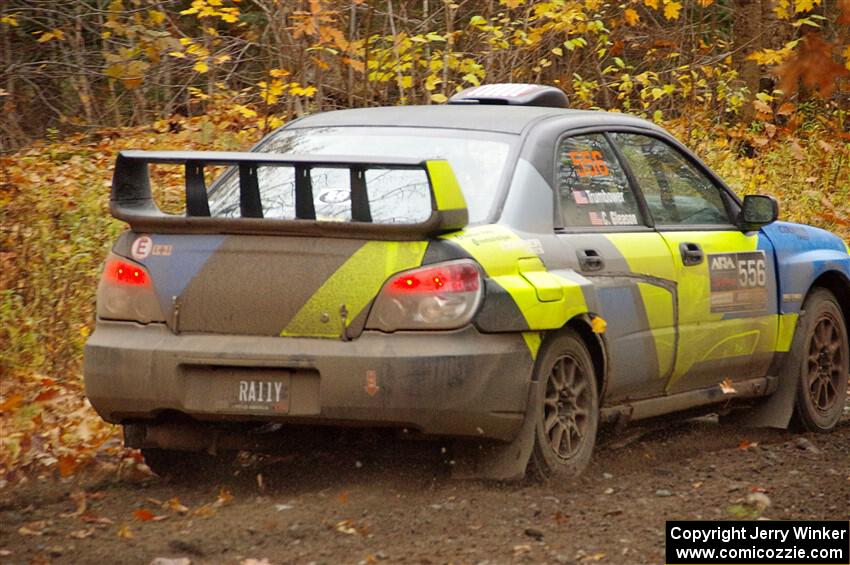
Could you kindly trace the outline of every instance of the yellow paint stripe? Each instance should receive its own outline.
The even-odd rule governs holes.
[[[532,360],[536,360],[542,341],[542,332],[523,332],[522,335],[525,342],[530,352]]]
[[[461,189],[452,169],[448,162],[440,160],[430,161],[429,159],[426,164],[438,211],[455,210],[459,210],[466,209],[467,205]]]
[[[790,350],[796,329],[799,316],[798,312],[779,315],[779,326],[776,349],[777,352],[788,352]]]
[[[560,299],[541,302],[536,287],[519,271],[521,259],[538,257],[527,242],[511,230],[501,225],[488,225],[468,229],[442,237],[462,247],[483,267],[488,276],[508,292],[522,314],[530,330],[560,329],[571,319],[578,315],[588,313],[588,309],[581,286],[575,282],[551,272],[552,282],[559,284],[564,289]],[[538,353],[526,336],[526,341],[533,358]],[[552,289],[544,290],[545,298],[555,298],[551,293]],[[541,261],[539,273],[549,273]]]
[[[319,289],[307,302],[280,333],[281,336],[295,336],[337,338],[341,334],[340,309],[344,303],[347,310],[347,326],[355,319],[379,292],[385,282],[392,274],[420,266],[427,246],[426,241],[398,242],[370,241],[357,250]],[[330,321],[325,324],[321,320],[324,313],[330,314]]]

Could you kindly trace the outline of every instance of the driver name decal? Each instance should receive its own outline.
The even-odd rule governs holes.
[[[708,262],[710,281],[710,295],[711,313],[752,313],[766,311],[768,303],[766,254],[762,251],[749,252],[713,254],[708,256]]]

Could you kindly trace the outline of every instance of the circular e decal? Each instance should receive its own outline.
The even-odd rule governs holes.
[[[131,254],[134,259],[138,260],[142,260],[149,256],[153,246],[152,239],[148,236],[139,236],[133,243],[131,247]]]

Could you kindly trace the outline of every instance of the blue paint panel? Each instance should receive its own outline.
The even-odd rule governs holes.
[[[826,271],[837,271],[844,274],[850,282],[850,261],[845,244],[840,238],[824,230],[810,226],[786,222],[776,222],[762,228],[762,232],[771,242],[775,249],[779,282],[778,298],[781,313],[799,313],[802,300],[814,280]],[[790,295],[801,295],[793,300],[784,300]]]
[[[610,287],[597,287],[596,291],[601,309],[601,316],[608,321],[606,336],[608,340],[612,371],[609,380],[608,394],[612,397],[620,397],[645,389],[648,383],[658,377],[657,359],[651,333],[644,320],[643,312],[639,310],[642,300],[635,285],[631,284],[626,286]]]
[[[179,234],[175,235],[161,234],[147,234],[152,238],[154,246],[171,246],[171,254],[168,256],[152,254],[140,261],[148,270],[151,275],[156,293],[163,313],[168,314],[172,308],[172,300],[174,296],[179,296],[198,273],[210,257],[221,245],[228,236],[220,235],[199,235]]]

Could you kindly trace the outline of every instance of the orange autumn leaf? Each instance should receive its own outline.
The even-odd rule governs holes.
[[[133,512],[133,515],[136,520],[144,522],[154,520],[155,516],[153,513],[148,510],[144,509],[138,509]]]
[[[793,95],[798,89],[800,83],[809,88],[816,89],[822,97],[827,98],[833,94],[837,87],[837,80],[849,76],[850,71],[833,59],[832,51],[835,45],[826,41],[819,33],[808,33],[794,55],[784,63],[773,70],[780,78],[779,88],[787,96]]]
[[[850,0],[838,0],[839,15],[836,21],[839,24],[850,24]]]
[[[7,412],[13,410],[22,403],[24,399],[22,395],[17,394],[10,397],[0,405],[0,412]]]
[[[64,478],[69,476],[73,474],[76,469],[78,465],[77,461],[73,456],[67,455],[61,455],[58,459],[58,467],[60,476]]]
[[[35,399],[36,402],[42,402],[51,400],[57,396],[58,396],[58,390],[54,388],[51,388],[40,393]]]
[[[182,504],[180,502],[178,497],[174,497],[166,503],[171,510],[178,513],[183,514],[188,513],[189,508]]]

